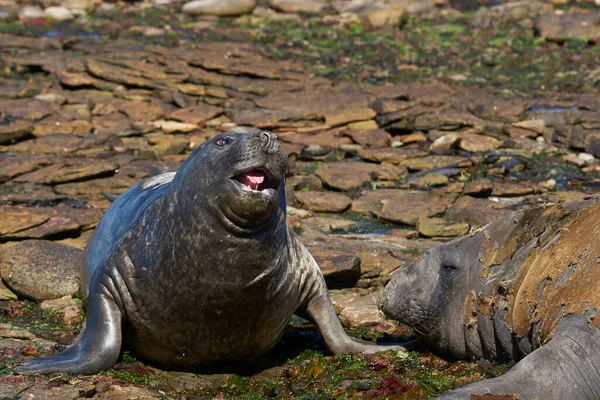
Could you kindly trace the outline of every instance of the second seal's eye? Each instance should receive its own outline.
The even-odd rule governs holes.
[[[221,138],[216,141],[216,144],[221,147],[224,147],[230,144],[231,142],[231,140],[227,138]]]

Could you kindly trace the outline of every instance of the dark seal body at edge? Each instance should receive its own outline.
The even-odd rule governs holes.
[[[470,399],[472,394],[517,395],[519,399],[600,399],[600,333],[598,329],[600,304],[600,203],[595,197],[581,202],[542,206],[515,213],[488,225],[478,232],[426,251],[416,263],[400,270],[386,287],[380,302],[385,315],[410,325],[422,341],[445,357],[463,359],[515,360],[519,363],[503,376],[469,385],[439,397],[445,399]]]

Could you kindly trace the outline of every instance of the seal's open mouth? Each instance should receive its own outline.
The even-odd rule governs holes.
[[[265,189],[277,189],[278,183],[266,169],[262,168],[258,168],[250,170],[241,173],[232,178],[234,180],[239,182],[247,188],[256,191],[261,191]]]

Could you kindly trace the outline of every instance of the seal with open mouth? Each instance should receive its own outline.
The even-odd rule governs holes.
[[[336,315],[318,265],[286,224],[284,178],[288,160],[274,133],[259,131],[251,133],[224,133],[205,142],[191,154],[176,173],[168,173],[151,178],[133,187],[116,199],[102,219],[88,245],[83,280],[84,291],[88,300],[86,330],[71,346],[57,355],[25,361],[14,370],[19,373],[41,373],[57,371],[88,374],[112,367],[118,359],[124,337],[135,354],[163,368],[188,369],[256,357],[265,353],[279,340],[293,313],[309,319],[319,328],[331,352],[373,352],[390,349],[405,350],[400,345],[382,346],[352,339],[346,335]]]
[[[501,361],[520,361],[503,376],[468,385],[443,395],[439,399],[474,399],[486,394],[499,395],[486,397],[490,399],[542,399],[546,400],[577,399],[600,399],[600,252],[600,202],[597,197],[586,200],[560,205],[542,206],[518,212],[491,223],[478,232],[426,251],[415,264],[401,268],[387,285],[380,301],[384,315],[410,325],[421,340],[443,356],[458,359],[487,359]]]

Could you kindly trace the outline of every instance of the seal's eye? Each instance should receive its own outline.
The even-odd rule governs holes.
[[[223,147],[228,146],[231,142],[231,140],[227,138],[220,138],[215,142],[217,146]]]
[[[460,269],[452,264],[451,264],[446,263],[441,265],[441,269],[445,271],[450,272],[459,271]]]

